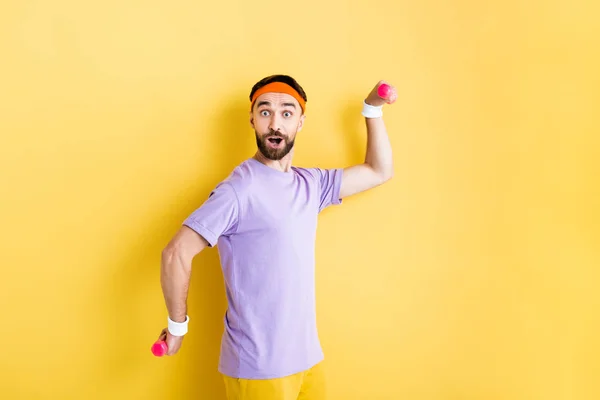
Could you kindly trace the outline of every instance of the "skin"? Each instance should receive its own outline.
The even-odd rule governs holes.
[[[297,133],[302,129],[306,115],[303,113],[299,103],[293,96],[283,93],[265,93],[257,98],[250,116],[250,123],[254,130],[258,141],[267,143],[267,137],[275,135],[283,137],[282,148],[272,152],[270,155],[278,159],[271,158],[268,154],[264,154],[259,146],[254,158],[273,168],[281,171],[288,172],[291,168],[294,149],[293,147],[286,153],[285,145],[295,141]]]
[[[285,145],[291,145],[302,128],[306,117],[296,99],[292,96],[282,93],[265,93],[257,98],[250,115],[250,123],[255,132],[258,145],[254,158],[270,167],[285,173],[291,171],[294,147]],[[187,301],[193,258],[208,246],[208,241],[186,226],[182,226],[163,250],[161,256],[161,284],[169,316],[173,321],[183,322],[187,314]],[[393,177],[393,166],[392,151],[383,117],[380,118],[365,118],[367,133],[367,147],[364,162],[343,169],[340,199],[381,185]],[[375,106],[381,106],[392,103],[397,99],[396,89],[392,85],[392,94],[387,101],[378,96],[376,89],[386,81],[379,81],[365,99],[366,103]],[[184,336],[172,336],[165,327],[158,337],[167,342],[169,356],[176,354],[180,349]],[[266,149],[268,136],[281,136],[283,143],[276,149]]]

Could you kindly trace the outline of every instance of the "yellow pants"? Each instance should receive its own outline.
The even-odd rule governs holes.
[[[310,369],[293,375],[275,379],[255,380],[241,379],[224,376],[226,395],[228,400],[326,400],[325,376],[322,365],[319,363]]]

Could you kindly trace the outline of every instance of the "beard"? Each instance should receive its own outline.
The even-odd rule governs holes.
[[[284,157],[290,152],[293,147],[295,142],[295,138],[290,140],[287,136],[282,134],[275,131],[271,131],[268,133],[261,136],[255,130],[256,141],[258,148],[265,158],[272,160],[280,160]],[[267,138],[273,138],[273,137],[281,139],[281,143],[275,148],[271,147]]]

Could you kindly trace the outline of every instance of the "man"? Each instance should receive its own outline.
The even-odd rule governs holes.
[[[168,325],[161,334],[168,344],[168,355],[177,354],[188,326],[187,299],[192,259],[206,247],[218,246],[225,283],[228,306],[224,321],[219,370],[224,377],[227,396],[231,400],[319,400],[325,398],[325,386],[321,363],[324,358],[318,338],[315,313],[314,250],[318,213],[328,206],[341,203],[342,198],[377,186],[389,180],[393,175],[392,153],[381,111],[384,104],[393,102],[396,96],[393,86],[391,99],[385,100],[378,95],[379,81],[363,102],[363,115],[366,119],[367,135],[367,149],[364,163],[342,169],[303,168],[292,166],[295,139],[304,125],[307,96],[303,89],[291,76],[274,74],[261,80],[253,86],[250,95],[250,123],[255,132],[258,149],[254,156],[241,163],[210,194],[207,200],[184,221],[183,225],[162,252],[161,283],[168,311]]]

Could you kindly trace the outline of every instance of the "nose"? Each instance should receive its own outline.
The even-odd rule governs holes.
[[[269,127],[270,130],[279,132],[281,131],[280,120],[276,113],[274,113],[271,118],[270,120]]]

